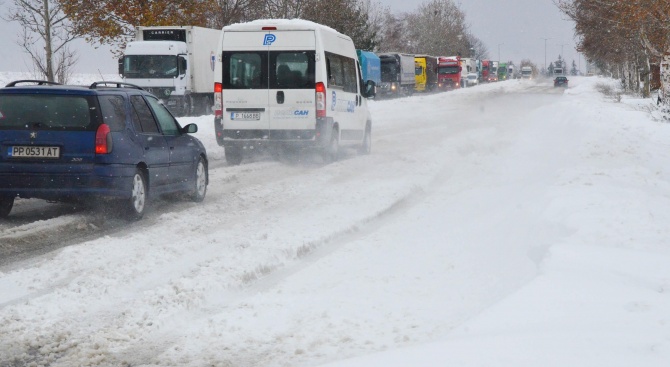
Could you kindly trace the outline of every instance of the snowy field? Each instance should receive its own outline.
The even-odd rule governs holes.
[[[394,101],[372,101],[373,131],[372,155],[361,157],[352,152],[328,166],[308,157],[299,162],[275,160],[262,156],[230,168],[214,138],[212,116],[181,118],[180,123],[197,123],[210,159],[210,186],[202,204],[176,201],[155,205],[144,220],[95,235],[106,218],[86,209],[43,216],[59,205],[17,200],[15,212],[0,224],[0,247],[17,248],[69,232],[77,241],[47,253],[0,265],[0,366],[158,366],[333,367],[502,366],[519,367],[668,366],[670,352],[670,124],[656,118],[651,101],[626,98],[619,104],[595,92],[595,85],[610,80],[572,77],[567,90],[553,88],[549,82],[509,81],[433,95],[419,95]],[[80,76],[81,85],[99,79],[95,76]],[[1,85],[17,77],[0,75]]]

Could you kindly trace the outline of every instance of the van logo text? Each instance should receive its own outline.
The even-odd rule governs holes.
[[[263,46],[269,46],[276,40],[276,36],[273,34],[266,34],[264,38]]]

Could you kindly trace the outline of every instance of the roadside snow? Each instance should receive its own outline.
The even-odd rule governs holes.
[[[202,204],[163,206],[156,218],[129,227],[121,233],[70,246],[0,274],[0,365],[72,366],[318,366],[445,366],[664,366],[670,358],[670,296],[670,251],[667,246],[670,217],[669,127],[634,105],[610,103],[594,91],[595,78],[572,78],[565,93],[548,85],[515,80],[435,95],[420,95],[395,101],[373,101],[373,154],[348,157],[326,167],[314,162],[276,162],[264,159],[229,168],[223,162],[223,150],[215,143],[211,116],[179,119],[183,123],[197,123],[212,164],[208,196]],[[39,231],[40,224],[31,223],[3,230],[2,235]],[[87,221],[77,214],[44,223],[58,227],[57,221]]]

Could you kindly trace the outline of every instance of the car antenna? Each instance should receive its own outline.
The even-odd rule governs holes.
[[[102,80],[105,81],[104,77],[101,72],[99,68],[98,71],[100,75]]]

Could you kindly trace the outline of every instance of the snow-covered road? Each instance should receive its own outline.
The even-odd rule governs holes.
[[[341,161],[327,165],[308,157],[299,162],[275,161],[265,156],[230,168],[214,139],[211,116],[180,119],[184,123],[197,123],[210,158],[210,184],[203,204],[181,201],[156,203],[143,222],[129,224],[89,210],[21,200],[9,220],[0,223],[0,248],[7,256],[0,266],[0,366],[246,366],[312,366],[377,352],[447,340],[457,334],[476,341],[467,327],[528,289],[535,289],[519,302],[570,295],[574,279],[570,264],[553,262],[552,252],[571,260],[570,251],[585,251],[587,260],[598,261],[592,249],[615,255],[607,271],[632,258],[625,251],[639,252],[636,264],[670,259],[666,244],[670,219],[669,128],[628,105],[610,103],[594,91],[595,80],[575,78],[567,91],[544,84],[515,80],[446,93],[388,101],[373,101],[373,153],[365,157],[349,151]],[[630,348],[649,366],[670,355],[667,313],[670,272],[654,263],[642,274],[631,274],[624,284],[636,281],[653,291],[638,301],[612,285],[605,305],[580,299],[581,308],[546,326],[547,330],[572,321],[578,324],[595,310],[610,307],[631,318],[621,325],[621,338],[609,344],[594,342],[588,347],[616,357],[630,328],[646,330]],[[591,262],[577,283],[595,283],[580,294],[598,293],[599,265]],[[551,365],[542,359],[526,359],[528,351],[502,366]],[[500,314],[510,323],[535,311],[521,309]],[[459,365],[479,365],[483,357],[459,358]],[[556,293],[536,285],[551,276]],[[614,362],[632,362],[628,353]],[[567,358],[559,361],[573,365],[583,365]],[[34,247],[21,257],[22,246]]]

